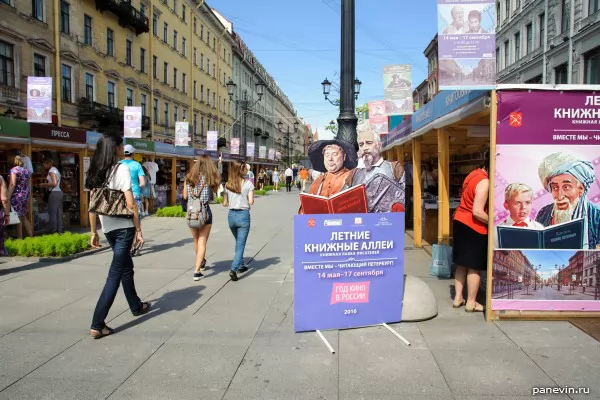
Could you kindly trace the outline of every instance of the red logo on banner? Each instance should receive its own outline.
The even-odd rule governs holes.
[[[509,125],[512,127],[520,127],[522,126],[522,122],[523,116],[521,112],[511,112],[509,116]]]
[[[308,227],[310,228],[314,228],[316,224],[316,223],[315,219],[312,219],[312,218],[308,220]]]

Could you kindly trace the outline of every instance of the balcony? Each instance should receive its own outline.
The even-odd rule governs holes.
[[[16,79],[19,79],[15,74],[4,71],[0,74],[0,101],[7,103],[20,103],[20,90],[16,86]]]
[[[266,131],[262,131],[262,135],[261,133],[262,138],[267,139],[269,138],[269,133]]]
[[[122,27],[130,27],[134,29],[137,35],[149,32],[149,19],[143,15],[136,9],[132,6],[130,1],[122,0],[124,1],[116,0],[95,0],[97,10],[101,12],[108,11],[113,13],[118,17],[119,23]]]
[[[78,114],[80,123],[87,122],[96,122],[100,128],[112,126],[118,126],[123,127],[124,119],[124,111],[118,108],[113,107],[95,102],[92,102],[85,98],[81,98],[78,104]],[[146,116],[142,116],[142,130],[150,130],[150,117]]]
[[[254,131],[254,136],[257,137],[262,135],[262,130],[259,128],[255,128]]]

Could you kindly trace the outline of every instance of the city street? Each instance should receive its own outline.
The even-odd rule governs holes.
[[[581,288],[575,288],[571,291],[568,286],[561,286],[561,290],[559,292],[556,286],[545,286],[534,291],[531,285],[528,292],[528,294],[526,288],[512,297],[515,299],[544,300],[593,300],[593,289],[589,290],[589,294],[584,294],[581,292]]]
[[[192,282],[193,248],[184,220],[148,218],[143,224],[148,245],[142,257],[135,258],[137,290],[141,297],[154,303],[150,314],[137,318],[131,316],[121,291],[109,315],[108,325],[116,329],[116,334],[96,341],[87,334],[93,309],[105,279],[111,252],[104,252],[59,264],[8,261],[0,265],[0,399],[161,399],[411,399],[418,400],[531,398],[532,387],[589,386],[591,395],[570,398],[594,398],[600,391],[597,372],[600,367],[600,343],[567,322],[510,322],[486,323],[481,314],[470,314],[451,308],[450,281],[428,276],[429,258],[425,251],[413,249],[411,239],[406,235],[405,266],[407,273],[419,276],[428,283],[438,299],[439,316],[427,322],[391,324],[411,343],[410,348],[382,327],[323,332],[337,353],[332,355],[315,333],[293,334],[293,248],[292,217],[298,208],[298,191],[274,193],[257,199],[252,214],[252,228],[245,257],[251,269],[237,282],[230,282],[227,272],[233,247],[224,208],[213,205],[214,221],[207,259],[212,267],[204,280]],[[538,396],[534,398],[569,399],[566,395]]]

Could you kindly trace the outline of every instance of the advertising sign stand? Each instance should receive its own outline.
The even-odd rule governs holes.
[[[410,342],[409,342],[396,331],[390,327],[390,326],[385,323],[383,323],[382,326],[383,326],[399,339],[403,342],[408,346],[410,346]]]
[[[497,94],[496,90],[491,90],[491,97],[490,122],[490,148],[489,152],[490,156],[490,163],[488,205],[488,210],[494,210],[495,181],[496,161],[496,143],[497,111]],[[486,305],[491,305],[493,281],[493,275],[490,271],[493,264],[494,234],[488,234],[488,267],[486,285]],[[489,217],[488,226],[488,232],[494,232],[494,219]],[[491,321],[491,307],[487,306],[485,311],[487,322]]]
[[[335,354],[335,351],[321,332],[320,330],[316,330],[316,332],[317,334],[324,343],[328,349],[332,354]]]

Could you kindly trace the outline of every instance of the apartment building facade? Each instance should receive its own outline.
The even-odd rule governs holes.
[[[500,0],[496,3],[497,21],[496,55],[497,83],[600,84],[600,1],[596,0]]]

